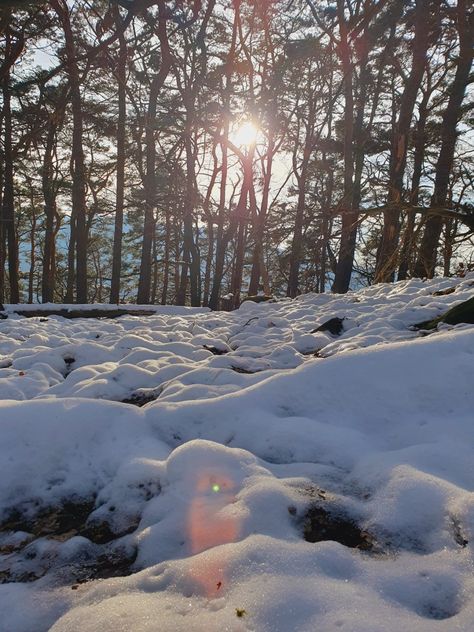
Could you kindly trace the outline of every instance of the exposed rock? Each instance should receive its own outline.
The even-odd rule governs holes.
[[[309,333],[313,334],[319,332],[323,332],[328,331],[331,335],[338,336],[344,331],[343,324],[345,318],[334,317],[330,319],[318,327],[314,329]]]
[[[456,286],[452,287],[450,287],[446,289],[433,292],[432,296],[443,296],[448,295],[455,292],[456,288]]]
[[[34,516],[27,515],[16,509],[12,510],[8,516],[0,525],[0,583],[35,581],[50,571],[62,582],[67,583],[72,581],[80,583],[93,579],[128,575],[132,572],[131,567],[136,558],[137,552],[134,546],[127,546],[119,539],[135,530],[138,524],[138,518],[129,522],[127,529],[119,533],[115,532],[106,520],[88,519],[95,506],[94,499],[67,500],[58,507],[41,508]],[[71,557],[62,555],[62,544],[69,540],[74,543],[74,553]]]
[[[273,296],[261,295],[252,295],[244,298],[241,303],[243,303],[247,301],[251,301],[256,303],[260,303],[264,302],[273,301],[275,300]]]
[[[474,297],[473,297],[455,306],[440,316],[431,320],[422,322],[413,326],[417,329],[430,330],[436,329],[439,323],[445,323],[451,325],[464,324],[474,324]]]

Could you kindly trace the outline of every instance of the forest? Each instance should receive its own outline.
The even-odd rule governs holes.
[[[471,0],[204,0],[6,0],[0,8],[1,85],[0,154],[0,303],[122,303],[190,305],[232,310],[246,297],[293,297],[309,292],[345,292],[381,282],[463,274],[474,267],[474,158],[472,64],[474,49],[474,12]]]

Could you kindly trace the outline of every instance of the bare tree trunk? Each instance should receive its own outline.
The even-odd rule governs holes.
[[[204,215],[207,220],[207,238],[208,246],[207,250],[203,292],[203,306],[207,307],[209,303],[211,283],[211,278],[212,264],[214,256],[214,230],[213,217],[210,208],[212,192],[213,191],[219,170],[218,165],[218,161],[214,147],[213,152],[214,162],[214,166],[207,192],[203,207]]]
[[[123,32],[119,37],[119,54],[117,68],[118,100],[117,146],[116,187],[116,201],[113,248],[112,267],[110,298],[110,303],[118,303],[120,298],[120,282],[122,259],[122,246],[125,178],[125,152],[126,130],[126,76],[127,48],[125,38]],[[118,15],[118,7],[115,10]]]
[[[275,147],[274,130],[271,128],[268,142],[266,166],[264,173],[262,196],[259,212],[255,215],[254,234],[255,243],[252,260],[252,266],[251,277],[249,287],[249,295],[252,296],[258,293],[262,273],[263,249],[263,240],[265,229],[268,210],[270,187],[272,172],[273,160],[275,152]]]
[[[167,35],[167,8],[164,0],[159,0],[158,5],[159,10],[158,25],[158,36],[161,48],[161,63],[159,71],[154,77],[151,83],[146,121],[146,130],[145,134],[146,154],[145,203],[145,210],[142,247],[137,302],[141,304],[148,304],[150,300],[152,252],[152,243],[155,226],[154,210],[156,205],[156,162],[155,129],[158,95],[171,68],[172,58]]]
[[[428,102],[432,91],[428,89],[424,92],[422,100],[419,106],[419,115],[416,129],[414,159],[410,201],[411,205],[417,206],[419,198],[419,191],[422,173],[425,150],[426,138],[425,128],[428,115]],[[398,273],[398,280],[405,280],[408,276],[408,272],[411,267],[411,263],[414,259],[413,254],[415,230],[416,215],[414,211],[408,211],[407,220],[407,224],[405,228],[400,255],[400,265]]]
[[[200,293],[199,288],[200,282],[200,259],[198,250],[194,240],[193,227],[193,214],[196,204],[196,187],[195,164],[196,158],[193,146],[192,132],[194,115],[193,114],[194,104],[188,100],[187,117],[187,129],[185,133],[186,169],[187,170],[185,203],[183,227],[184,246],[184,259],[187,265],[183,266],[182,275],[187,274],[189,269],[190,292],[191,306],[200,306]],[[184,305],[186,296],[186,285],[182,279],[177,298],[177,305]]]
[[[306,189],[307,169],[307,159],[301,168],[300,175],[296,174],[298,186],[298,197],[293,235],[290,254],[289,279],[288,278],[287,296],[293,298],[298,295],[299,272],[302,248],[301,247],[305,206]]]
[[[228,152],[226,144],[222,142],[222,159],[218,216],[216,239],[216,253],[215,268],[210,297],[209,302],[209,307],[213,310],[218,310],[219,297],[223,275],[225,257],[225,253],[227,245],[227,240],[225,239],[224,222],[226,202],[226,192],[228,168]],[[229,131],[229,126],[227,120],[224,126],[223,135],[227,138]]]
[[[446,220],[444,241],[443,256],[443,273],[445,277],[450,277],[451,264],[453,249],[454,240],[457,230],[457,223],[452,217]]]
[[[431,30],[430,19],[432,11],[437,12],[438,0],[417,0],[415,15],[415,33],[413,43],[413,49],[411,70],[403,92],[398,119],[394,129],[391,152],[389,181],[388,204],[393,206],[384,211],[384,220],[382,240],[377,256],[375,282],[382,282],[393,281],[395,268],[397,263],[397,252],[400,230],[400,210],[398,206],[402,199],[403,179],[406,165],[410,128],[417,96],[423,76],[429,44]]]
[[[18,247],[15,226],[14,195],[12,135],[12,124],[10,78],[10,68],[7,69],[2,84],[4,134],[4,184],[2,202],[2,214],[3,242],[0,246],[2,250],[5,243],[7,247],[7,256],[0,257],[4,261],[7,257],[10,291],[10,303],[19,303],[20,297],[19,292]],[[11,33],[8,25],[6,32],[5,58],[8,58],[12,53]]]
[[[161,305],[167,305],[167,299],[169,280],[169,273],[170,263],[169,261],[171,248],[170,247],[171,228],[170,215],[169,211],[167,209],[165,219],[165,233],[164,256],[163,286],[162,288]]]
[[[151,299],[151,303],[156,305],[159,272],[158,274],[158,248],[157,237],[158,239],[156,228],[153,235],[152,254],[152,260],[153,272],[152,276]]]
[[[56,273],[56,236],[60,226],[60,218],[57,211],[56,200],[57,193],[54,182],[53,167],[53,161],[57,130],[63,120],[65,103],[62,101],[50,116],[42,167],[42,189],[44,201],[45,225],[45,237],[42,267],[41,292],[41,299],[43,303],[54,301]]]
[[[221,144],[222,156],[218,218],[216,236],[216,254],[214,274],[209,302],[209,307],[213,310],[217,310],[219,306],[219,298],[224,271],[225,256],[228,240],[224,227],[226,204],[226,192],[228,173],[228,150],[226,142],[229,135],[229,120],[227,116],[224,119],[222,135],[224,140]],[[235,61],[235,52],[238,27],[238,6],[234,13],[231,44],[226,61],[225,85],[224,90],[223,101],[224,111],[229,111],[232,88],[231,80]]]
[[[30,263],[28,275],[28,302],[29,304],[33,303],[34,285],[34,279],[36,264],[36,237],[37,221],[37,217],[34,204],[34,196],[32,190],[31,191],[32,218],[32,222],[30,232]]]
[[[461,114],[466,88],[469,82],[474,50],[474,13],[472,9],[472,3],[468,0],[458,0],[457,10],[459,41],[459,55],[454,79],[449,91],[449,100],[443,116],[442,126],[441,147],[436,167],[434,191],[431,202],[432,207],[438,208],[446,206],[448,194],[449,180],[454,160],[454,155],[457,137],[457,124]],[[414,272],[416,276],[432,278],[435,272],[437,251],[443,223],[442,216],[430,216],[427,221]]]
[[[79,72],[77,61],[77,56],[71,24],[69,8],[65,0],[51,0],[52,5],[62,23],[64,33],[67,71],[69,80],[73,121],[72,156],[73,165],[72,204],[76,224],[75,228],[76,264],[76,298],[78,303],[86,303],[88,299],[87,266],[88,237],[86,213],[86,177],[83,144],[83,113]]]
[[[240,304],[240,296],[243,276],[245,248],[248,220],[255,208],[255,195],[253,187],[253,165],[255,146],[251,145],[243,161],[243,180],[238,203],[235,212],[235,216],[238,223],[238,231],[234,265],[231,283],[232,302],[233,308],[237,308]],[[249,212],[248,203],[250,199],[250,214]]]
[[[73,210],[70,217],[70,234],[67,259],[68,264],[67,271],[67,281],[65,299],[65,303],[72,303],[74,300],[74,291],[75,269],[75,258],[76,236],[76,222],[74,210]]]
[[[349,289],[352,272],[356,239],[356,229],[358,218],[358,211],[353,209],[353,181],[354,169],[353,150],[354,118],[353,111],[354,107],[353,88],[353,68],[348,37],[348,27],[344,15],[344,0],[338,0],[337,4],[340,39],[340,54],[344,76],[344,95],[345,99],[344,112],[344,190],[342,204],[342,217],[341,240],[338,261],[332,291],[336,293],[345,293]]]

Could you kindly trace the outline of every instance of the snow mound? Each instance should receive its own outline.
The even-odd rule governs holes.
[[[268,304],[246,303],[234,313],[219,313],[172,310],[145,317],[124,316],[114,320],[25,319],[14,315],[0,322],[0,631],[11,632],[238,630],[261,632],[328,632],[471,631],[474,618],[473,540],[474,528],[473,412],[474,406],[474,325],[440,326],[428,336],[412,328],[413,324],[433,318],[474,294],[474,275],[461,279],[416,280],[374,287],[344,296],[310,295]],[[351,549],[336,527],[346,521],[371,544]],[[309,516],[313,533],[307,538]]]

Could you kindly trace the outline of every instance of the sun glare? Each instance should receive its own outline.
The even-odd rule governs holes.
[[[256,142],[259,131],[256,125],[250,121],[246,121],[237,128],[233,135],[235,144],[239,146],[249,146],[255,144]]]

